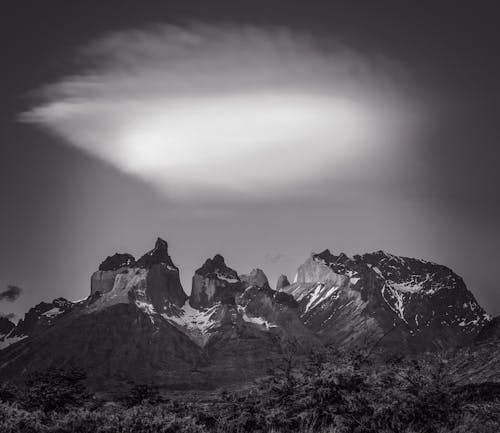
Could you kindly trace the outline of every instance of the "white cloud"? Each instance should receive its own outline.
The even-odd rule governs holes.
[[[347,49],[321,47],[313,39],[284,30],[226,27],[192,26],[185,29],[166,25],[146,30],[115,33],[96,40],[80,51],[89,68],[80,74],[66,77],[45,89],[43,101],[22,116],[24,120],[40,124],[64,138],[68,143],[110,163],[121,170],[147,181],[169,196],[180,198],[216,194],[253,197],[292,193],[310,183],[333,175],[346,177],[371,171],[379,159],[384,160],[401,138],[400,133],[420,115],[404,81],[394,67],[385,61],[369,61]]]

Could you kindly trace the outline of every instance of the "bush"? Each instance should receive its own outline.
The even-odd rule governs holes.
[[[26,389],[22,403],[23,407],[29,410],[41,410],[45,412],[56,411],[65,411],[69,409],[79,407],[87,401],[89,396],[84,382],[86,378],[85,374],[81,371],[77,369],[70,369],[68,370],[51,368],[46,370],[34,373],[30,375],[26,383]]]
[[[143,404],[157,404],[163,402],[160,392],[159,387],[153,384],[137,383],[133,382],[129,382],[129,389],[125,395],[120,398],[120,401],[128,407],[137,406]]]

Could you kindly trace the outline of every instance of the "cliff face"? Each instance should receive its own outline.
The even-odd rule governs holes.
[[[145,254],[137,261],[129,254],[117,254],[109,257],[99,266],[99,270],[94,273],[91,278],[91,295],[99,294],[102,298],[98,305],[111,305],[115,303],[133,301],[139,307],[147,310],[153,308],[159,312],[169,312],[184,305],[187,297],[180,282],[179,270],[174,264],[168,253],[168,244],[158,237],[154,248]]]
[[[190,305],[194,308],[203,308],[210,307],[218,302],[229,303],[233,302],[235,294],[243,290],[243,286],[236,272],[225,264],[224,258],[218,254],[211,259],[207,259],[201,268],[196,270],[192,280],[192,289],[190,299]]]

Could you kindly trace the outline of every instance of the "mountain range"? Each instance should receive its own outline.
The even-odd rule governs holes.
[[[98,389],[128,380],[152,382],[175,389],[209,388],[248,381],[263,374],[291,350],[298,357],[329,346],[342,351],[376,347],[391,352],[413,353],[469,347],[481,347],[500,338],[500,322],[487,315],[459,276],[447,267],[423,260],[396,256],[380,251],[350,257],[344,254],[334,255],[328,250],[310,256],[298,269],[292,284],[284,274],[278,280],[276,288],[271,288],[264,272],[259,268],[242,275],[227,265],[225,259],[219,254],[207,259],[193,274],[190,296],[186,294],[180,282],[179,270],[170,256],[167,242],[158,238],[154,248],[138,259],[127,253],[117,253],[104,259],[91,277],[89,297],[75,303],[62,298],[39,304],[29,310],[17,325],[4,318],[0,319],[0,378],[22,377],[43,368],[76,366],[86,371],[90,383]]]

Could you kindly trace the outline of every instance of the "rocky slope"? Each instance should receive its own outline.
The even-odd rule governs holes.
[[[307,327],[327,342],[348,347],[377,342],[383,346],[400,350],[428,350],[455,347],[471,342],[490,319],[467,289],[462,279],[445,266],[421,260],[395,256],[381,251],[352,257],[341,254],[336,256],[326,250],[319,254],[313,254],[298,270],[294,283],[281,289],[286,293],[291,294],[299,304],[300,315]]]
[[[58,298],[50,302],[42,302],[31,308],[19,322],[16,326],[12,323],[8,326],[9,331],[5,333],[0,331],[0,344],[0,348],[4,348],[10,345],[41,332],[50,327],[55,321],[59,317],[63,316],[71,310],[75,304],[63,298]]]

